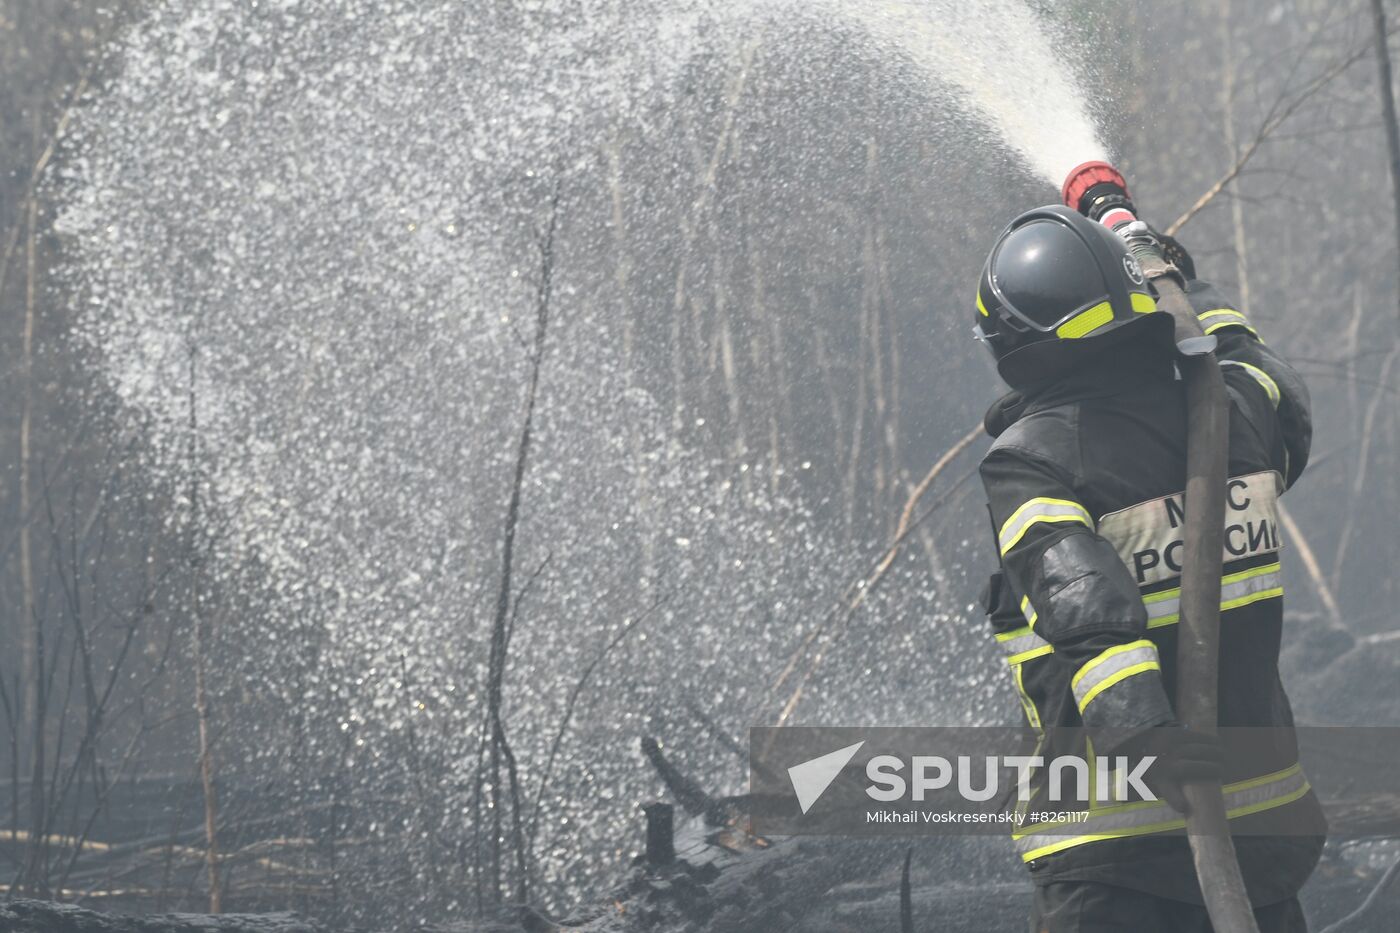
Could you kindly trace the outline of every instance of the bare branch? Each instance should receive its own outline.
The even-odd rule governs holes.
[[[1275,101],[1253,137],[1240,153],[1232,166],[1164,231],[1173,237],[1193,218],[1216,198],[1225,188],[1237,178],[1274,132],[1291,118],[1305,104],[1329,84],[1370,53],[1370,45],[1361,45],[1326,69],[1286,104],[1282,105],[1282,97]]]

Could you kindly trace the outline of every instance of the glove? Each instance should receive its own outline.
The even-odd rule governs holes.
[[[1181,243],[1174,237],[1160,231],[1148,223],[1147,228],[1158,244],[1164,257],[1181,272],[1184,279],[1189,282],[1196,279],[1196,271],[1193,258]]]
[[[1223,753],[1217,737],[1178,726],[1169,725],[1150,729],[1124,742],[1116,752],[1132,761],[1154,755],[1156,759],[1147,769],[1141,780],[1154,794],[1182,814],[1186,814],[1189,808],[1183,790],[1186,783],[1221,780]]]
[[[1162,233],[1156,233],[1162,246],[1163,252],[1167,259],[1177,267],[1188,282],[1196,279],[1196,272],[1193,259],[1180,242],[1173,237]]]

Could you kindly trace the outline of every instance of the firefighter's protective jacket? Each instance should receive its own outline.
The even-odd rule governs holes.
[[[1174,721],[1175,648],[1183,538],[1186,420],[1185,392],[1171,359],[1156,347],[1112,348],[1083,371],[993,407],[986,424],[996,440],[981,465],[1001,565],[987,589],[987,610],[1027,716],[1047,756],[1086,753],[1084,735],[1125,735]],[[1254,327],[1209,285],[1192,281],[1187,292],[1205,331],[1214,336],[1230,399],[1229,482],[1221,605],[1219,725],[1291,727],[1293,717],[1276,668],[1283,624],[1278,497],[1297,480],[1307,463],[1311,433],[1308,394],[1296,372],[1260,339]],[[1178,814],[1163,803],[1095,806],[1071,835],[1038,833],[1033,825],[1017,832],[1016,844],[1037,882],[1093,879],[1198,903],[1200,897]],[[1320,811],[1301,770],[1292,733],[1285,729],[1245,767],[1224,774],[1227,810],[1240,819],[1281,807],[1293,807],[1302,824],[1322,829]],[[1320,843],[1316,837],[1237,836],[1236,843],[1252,899],[1262,905],[1293,895],[1314,866]],[[1058,736],[1080,735],[1078,748],[1057,748]]]

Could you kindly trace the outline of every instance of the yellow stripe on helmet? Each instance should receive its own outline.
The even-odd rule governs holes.
[[[1111,303],[1104,301],[1076,315],[1056,329],[1056,335],[1062,339],[1076,339],[1084,337],[1100,327],[1111,322],[1114,317]]]
[[[1130,297],[1132,310],[1136,313],[1151,313],[1157,311],[1157,306],[1155,301],[1150,294],[1138,292],[1131,292]]]

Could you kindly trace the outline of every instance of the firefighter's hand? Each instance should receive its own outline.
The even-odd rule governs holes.
[[[1185,248],[1175,237],[1160,231],[1144,221],[1140,223],[1157,243],[1164,257],[1179,270],[1186,281],[1195,280],[1197,276],[1193,258]],[[1123,237],[1130,237],[1132,232],[1142,233],[1142,227],[1136,225],[1120,226],[1117,231]]]
[[[1221,780],[1223,754],[1217,737],[1178,726],[1162,726],[1147,731],[1125,743],[1118,752],[1133,760],[1154,755],[1156,759],[1146,770],[1142,781],[1158,798],[1164,800],[1174,809],[1183,814],[1189,811],[1183,789],[1187,783]]]
[[[1163,253],[1169,261],[1179,269],[1187,281],[1195,280],[1196,272],[1193,259],[1180,242],[1170,235],[1158,233],[1157,237],[1162,246]]]

